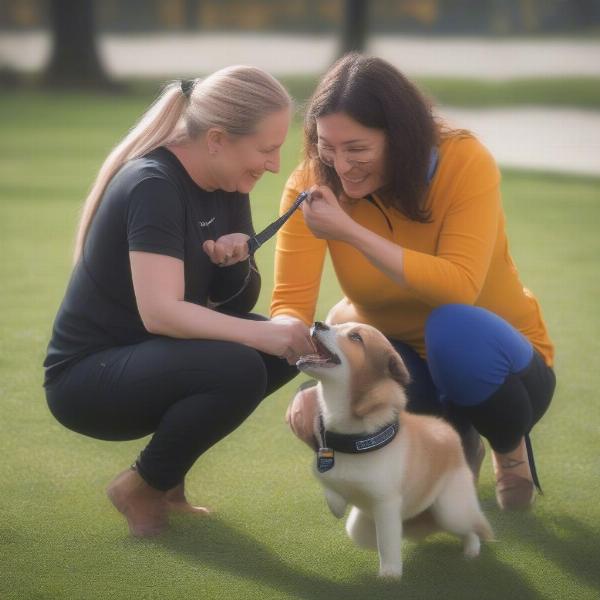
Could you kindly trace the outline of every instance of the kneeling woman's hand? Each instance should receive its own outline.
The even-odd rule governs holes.
[[[242,233],[232,233],[220,237],[216,240],[208,240],[203,243],[202,247],[205,252],[213,263],[221,267],[230,266],[247,259],[248,257],[248,247],[247,243],[249,236]]]
[[[315,437],[316,425],[316,421],[318,414],[317,387],[312,387],[298,390],[288,407],[285,418],[293,433],[301,440],[315,450],[318,445]]]
[[[325,239],[346,241],[356,227],[356,223],[343,209],[331,189],[326,186],[313,186],[310,191],[310,196],[302,205],[304,219],[309,228],[318,239]]]

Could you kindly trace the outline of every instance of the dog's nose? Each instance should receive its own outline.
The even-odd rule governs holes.
[[[321,322],[315,322],[314,325],[314,329],[317,331],[325,331],[329,330],[329,327],[325,324]]]

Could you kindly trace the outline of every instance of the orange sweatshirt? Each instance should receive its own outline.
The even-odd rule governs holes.
[[[297,317],[309,325],[313,321],[326,250],[328,249],[341,287],[348,301],[347,319],[371,324],[390,337],[407,343],[425,357],[424,330],[427,317],[436,306],[452,303],[470,304],[488,309],[506,320],[530,340],[532,344],[544,357],[547,364],[552,366],[554,350],[546,329],[538,302],[530,291],[523,287],[509,252],[499,188],[500,174],[493,157],[476,138],[457,135],[443,139],[439,149],[439,162],[428,192],[427,205],[431,212],[431,223],[421,223],[409,220],[394,209],[386,209],[378,197],[374,197],[392,225],[391,231],[383,214],[367,200],[361,200],[348,206],[347,211],[354,220],[375,233],[400,245],[404,250],[403,269],[406,286],[400,286],[372,265],[360,251],[345,242],[317,239],[305,224],[301,209],[296,212],[278,233],[275,263],[275,283],[271,308],[272,316],[285,314]],[[308,168],[301,166],[289,177],[281,202],[281,212],[287,210],[299,193],[314,184]]]

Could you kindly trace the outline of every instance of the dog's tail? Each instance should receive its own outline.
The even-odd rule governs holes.
[[[480,512],[479,516],[475,525],[474,530],[481,540],[488,541],[495,541],[494,533],[491,526],[484,515]]]

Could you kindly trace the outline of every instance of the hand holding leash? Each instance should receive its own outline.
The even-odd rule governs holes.
[[[208,240],[203,243],[203,249],[210,258],[213,263],[222,266],[230,266],[253,255],[264,243],[274,236],[277,232],[299,207],[310,195],[309,191],[304,191],[298,195],[292,206],[286,212],[260,232],[252,237],[239,233],[234,233],[223,236],[216,241]]]
[[[298,195],[292,206],[286,212],[260,232],[248,240],[248,254],[253,255],[259,247],[275,235],[276,233],[298,208],[310,195],[309,191],[304,191]]]
[[[249,239],[248,235],[240,233],[232,233],[220,237],[216,241],[212,240],[208,240],[203,243],[202,247],[205,252],[213,263],[221,267],[230,266],[247,259],[248,258],[247,243]]]
[[[320,239],[329,239],[344,240],[351,226],[355,223],[342,208],[338,200],[330,188],[326,186],[314,186],[310,191],[310,197],[303,207],[304,218],[306,223],[314,235]]]

